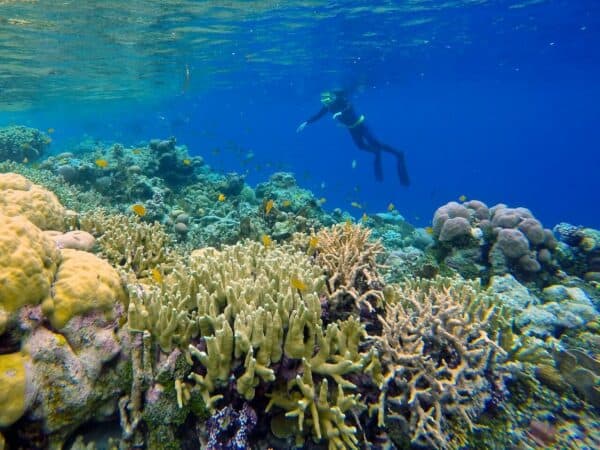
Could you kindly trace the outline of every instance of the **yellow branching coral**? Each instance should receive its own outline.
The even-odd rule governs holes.
[[[83,215],[79,220],[80,229],[89,232],[98,238],[97,243],[101,250],[102,255],[108,259],[113,265],[126,271],[131,271],[138,277],[150,277],[152,269],[160,265],[165,270],[174,264],[174,258],[172,254],[172,240],[160,223],[149,224],[142,222],[137,217],[118,214],[109,214],[100,210]]]
[[[496,335],[489,336],[488,331],[495,309],[492,301],[480,292],[475,284],[455,279],[438,278],[434,280],[418,280],[386,288],[386,299],[388,303],[385,317],[380,317],[383,327],[383,335],[378,338],[382,363],[386,372],[384,381],[381,385],[379,424],[383,424],[385,419],[399,421],[413,443],[433,448],[445,448],[449,440],[447,422],[449,418],[461,420],[469,427],[473,426],[473,418],[482,411],[486,400],[491,399],[492,392],[503,387],[503,371],[496,365],[507,355],[496,343]]]
[[[378,274],[376,258],[383,252],[382,244],[370,241],[371,229],[349,223],[344,223],[320,230],[314,237],[312,244],[315,249],[316,260],[317,264],[324,268],[327,274],[327,285],[334,308],[341,303],[345,302],[348,297],[353,300],[359,310],[361,305],[372,309],[382,304],[383,297],[381,291],[383,283]]]
[[[356,439],[347,412],[352,408],[359,410],[364,407],[359,398],[346,392],[356,388],[346,375],[365,371],[375,379],[380,373],[374,350],[364,353],[359,351],[359,343],[366,333],[357,318],[331,324],[323,331],[320,296],[325,290],[325,281],[321,268],[314,265],[310,257],[289,247],[274,245],[266,247],[256,242],[245,242],[219,250],[206,248],[192,252],[186,265],[179,266],[166,276],[161,288],[137,288],[130,301],[129,324],[131,328],[150,331],[165,351],[176,345],[184,348],[197,333],[201,343],[189,345],[187,351],[204,366],[202,372],[190,375],[210,409],[214,409],[223,392],[233,384],[238,394],[247,401],[253,400],[259,385],[272,395],[270,408],[281,414],[296,411],[292,434],[305,436],[311,433],[319,440],[327,439],[331,448],[351,448]],[[298,375],[289,384],[278,378],[277,370],[293,361],[291,366]]]

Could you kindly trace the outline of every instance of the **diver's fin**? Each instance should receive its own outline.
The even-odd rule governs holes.
[[[375,153],[374,168],[375,177],[377,181],[383,181],[383,173],[382,162],[381,153],[380,151],[376,151]]]
[[[397,170],[399,179],[401,185],[406,186],[410,186],[410,180],[406,166],[403,153],[399,152],[397,156]]]

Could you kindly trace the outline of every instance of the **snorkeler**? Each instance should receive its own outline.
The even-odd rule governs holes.
[[[301,132],[307,125],[315,122],[324,116],[328,112],[332,113],[333,118],[337,120],[348,129],[353,140],[359,149],[374,153],[375,157],[374,165],[375,177],[378,181],[383,181],[383,172],[381,156],[382,151],[393,154],[397,160],[397,172],[402,185],[407,186],[411,183],[406,167],[403,152],[395,149],[377,140],[366,125],[364,115],[357,115],[352,105],[349,101],[344,91],[340,90],[321,92],[321,102],[323,105],[322,109],[315,115],[299,125],[296,131]]]

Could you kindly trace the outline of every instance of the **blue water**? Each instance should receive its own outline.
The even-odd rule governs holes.
[[[324,207],[346,209],[357,215],[384,210],[390,202],[413,224],[427,225],[437,207],[464,194],[469,199],[527,207],[548,227],[563,221],[600,228],[600,151],[600,3],[592,0],[490,1],[382,1],[196,2],[184,1],[82,2],[0,2],[0,125],[16,123],[54,129],[52,151],[67,150],[86,136],[128,144],[171,135],[218,170],[245,172],[251,185],[264,181],[276,170],[294,171],[300,185],[327,199]],[[385,182],[374,181],[371,155],[355,148],[346,130],[326,116],[297,135],[296,126],[319,109],[319,91],[333,87],[352,89],[354,105],[380,140],[405,151],[412,185],[403,189],[394,172],[394,161],[385,157]],[[352,208],[351,202],[361,203],[363,209]]]

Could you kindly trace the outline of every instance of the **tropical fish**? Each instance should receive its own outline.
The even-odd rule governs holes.
[[[142,150],[138,148],[132,150],[132,153],[136,155],[140,155],[142,152]]]
[[[135,204],[131,206],[132,211],[137,215],[141,217],[145,216],[146,212],[146,208],[141,204]]]
[[[351,206],[358,209],[362,209],[362,205],[360,203],[353,201],[352,203],[351,201]]]
[[[424,228],[425,232],[430,235],[433,235],[433,228],[429,226]]]
[[[287,207],[291,206],[292,203],[291,200],[287,199],[285,200],[283,200],[282,205],[283,207]]]
[[[351,164],[352,169],[355,169],[357,165],[357,161],[354,159]]]
[[[28,158],[26,157],[25,157],[22,162],[24,163],[22,164],[25,164],[29,162]]]
[[[221,193],[219,193],[217,200],[220,202],[224,202],[226,199],[226,198],[225,194]]]
[[[274,203],[273,199],[269,199],[266,203],[265,206],[265,214],[269,214],[274,205]]]
[[[298,291],[303,291],[307,290],[307,286],[306,285],[303,281],[296,277],[292,277],[291,280],[291,284],[294,288],[300,290]]]
[[[311,235],[309,239],[309,247],[310,249],[314,249],[317,247],[318,243],[318,237],[314,235]]]
[[[153,280],[157,283],[162,284],[163,282],[163,277],[162,273],[156,268],[153,268],[151,272]]]
[[[389,203],[388,207],[387,208],[388,211],[390,212],[394,210],[395,209],[395,205],[393,203]]]
[[[361,218],[362,221],[365,222],[368,220],[368,217],[366,213],[363,213],[363,214]]]
[[[183,159],[182,163],[187,166],[191,165],[191,160],[186,158],[187,159]]]
[[[327,199],[325,197],[321,197],[321,198],[317,200],[318,205],[320,206],[324,204],[325,202],[326,204]]]
[[[263,244],[265,248],[269,248],[272,244],[272,239],[268,236],[269,235],[263,234],[261,238]]]
[[[55,129],[53,128],[48,128],[47,131],[50,135],[51,134],[55,132]]]
[[[459,201],[461,202],[465,202],[467,199],[466,195],[462,195],[458,197]]]
[[[48,144],[52,143],[52,139],[49,137],[47,137],[43,139],[44,144],[48,145]]]
[[[106,168],[108,165],[109,164],[107,160],[105,159],[96,159],[95,162],[96,165],[101,168]]]

